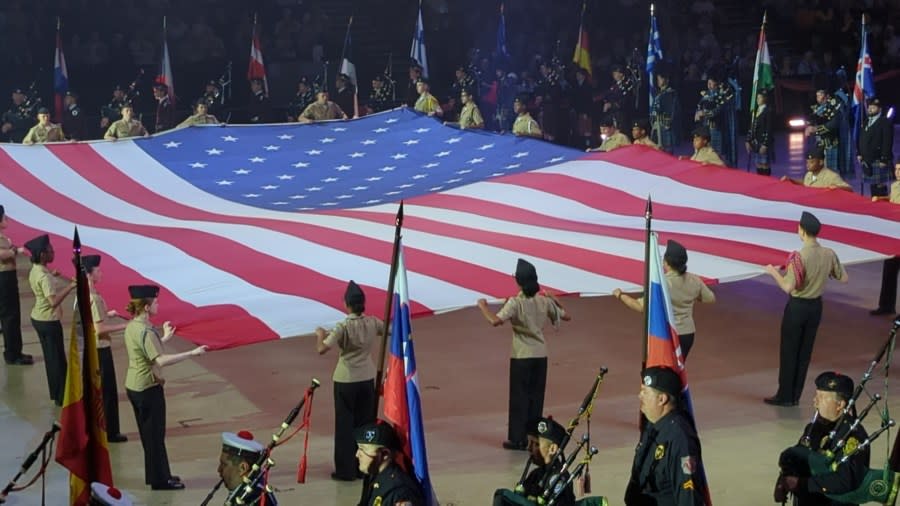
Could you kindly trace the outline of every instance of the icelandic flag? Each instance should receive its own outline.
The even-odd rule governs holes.
[[[413,341],[411,337],[410,312],[410,303],[402,243],[398,250],[398,262],[394,285],[391,341],[389,361],[384,387],[384,417],[392,423],[403,444],[403,450],[413,467],[412,471],[421,486],[426,502],[426,506],[434,506],[438,504],[431,484],[428,468],[422,412]]]
[[[853,138],[857,139],[862,122],[865,118],[867,105],[867,99],[875,96],[872,60],[868,50],[867,37],[867,28],[863,16],[861,34],[861,47],[858,61],[853,94],[853,111],[854,115]]]
[[[422,13],[421,0],[420,0],[416,28],[412,42],[410,57],[418,63],[422,68],[422,75],[426,78],[429,76],[428,69],[425,43],[424,38],[424,27]]]
[[[648,42],[646,61],[646,71],[648,75],[649,102],[651,109],[657,92],[655,77],[655,68],[658,62],[663,62],[663,55],[656,17],[651,6],[650,27]]]
[[[506,40],[506,30],[504,10],[504,5],[501,1],[500,8],[499,24],[498,26],[496,39],[496,52],[498,57],[503,59],[503,61],[508,61],[510,57]]]
[[[56,122],[61,122],[64,105],[64,97],[68,89],[68,78],[67,69],[62,47],[59,26],[58,27],[56,38],[56,46],[54,62],[54,83],[55,101],[54,118]]]
[[[657,234],[651,233],[650,276],[647,301],[647,308],[649,320],[647,342],[646,367],[662,366],[673,369],[680,377],[683,385],[682,404],[695,428],[693,409],[684,360],[678,335],[673,325],[674,320],[668,290],[668,286],[663,269]],[[697,490],[703,494],[707,506],[712,506],[707,479],[701,462],[699,462],[697,486],[703,487]]]

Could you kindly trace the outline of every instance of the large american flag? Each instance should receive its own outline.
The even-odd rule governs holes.
[[[900,206],[877,204],[847,192],[808,189],[733,170],[701,165],[638,146],[592,155],[535,140],[475,131],[459,131],[403,108],[351,121],[263,126],[198,126],[131,141],[0,146],[0,200],[12,222],[7,232],[18,245],[43,232],[51,234],[61,271],[69,267],[67,250],[74,224],[80,229],[85,252],[103,254],[101,294],[121,313],[127,301],[126,285],[147,282],[162,285],[160,320],[172,320],[181,336],[218,348],[304,334],[343,318],[343,290],[351,277],[366,290],[369,310],[377,315],[385,300],[397,202],[406,200],[403,237],[413,317],[474,305],[478,298],[498,299],[517,290],[512,275],[518,256],[536,264],[542,286],[559,294],[606,295],[616,287],[638,291],[643,280],[644,199],[654,197],[654,226],[663,241],[675,237],[690,250],[690,270],[716,283],[760,275],[764,263],[784,264],[789,252],[800,247],[796,224],[802,210],[810,210],[823,221],[822,243],[834,248],[845,263],[870,261],[900,252]]]

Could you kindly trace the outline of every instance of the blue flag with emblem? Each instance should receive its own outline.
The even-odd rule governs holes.
[[[650,27],[648,42],[646,61],[646,71],[648,75],[649,102],[651,109],[658,90],[657,89],[655,78],[655,69],[657,64],[663,61],[663,54],[658,27],[653,4],[651,4]]]

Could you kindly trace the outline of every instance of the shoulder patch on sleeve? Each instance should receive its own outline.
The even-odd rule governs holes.
[[[681,458],[681,467],[683,474],[688,475],[692,475],[696,467],[696,459],[691,456],[686,456]]]

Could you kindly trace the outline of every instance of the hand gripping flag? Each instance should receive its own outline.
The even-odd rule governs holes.
[[[647,341],[647,367],[661,366],[670,368],[677,372],[683,383],[682,406],[695,427],[692,403],[688,385],[688,380],[678,334],[673,325],[674,320],[668,290],[668,284],[665,279],[658,243],[657,233],[651,233],[650,280],[647,299],[646,297],[649,323]],[[706,506],[712,506],[707,479],[701,462],[698,462],[697,478],[695,485],[704,498]]]
[[[410,313],[410,303],[402,244],[398,252],[398,261],[395,281],[390,352],[386,377],[384,385],[384,417],[393,424],[403,444],[403,451],[413,466],[412,472],[421,486],[426,502],[426,506],[437,506],[437,501],[429,477],[420,395],[413,342],[411,338]]]

